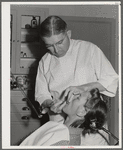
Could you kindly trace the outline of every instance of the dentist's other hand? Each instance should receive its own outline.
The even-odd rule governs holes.
[[[45,100],[41,106],[42,112],[42,114],[46,114],[49,110],[53,103],[54,102],[50,99],[46,99],[48,100]]]

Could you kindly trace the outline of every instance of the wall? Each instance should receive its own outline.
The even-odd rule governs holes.
[[[91,17],[101,17],[112,18],[117,19],[118,15],[118,5],[38,5],[35,7],[48,8],[49,8],[49,14],[52,15],[59,15],[70,16],[74,16]]]

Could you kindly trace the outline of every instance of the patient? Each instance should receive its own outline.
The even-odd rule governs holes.
[[[64,106],[63,111],[67,116],[65,121],[64,124],[52,121],[49,121],[34,132],[21,143],[20,146],[56,146],[81,145],[91,146],[94,145],[98,146],[103,145],[108,145],[108,143],[103,135],[103,131],[97,129],[100,129],[105,124],[107,115],[107,108],[106,104],[102,98],[100,94],[98,89],[94,89],[89,92],[82,92],[80,96],[74,99],[69,103],[69,102]]]

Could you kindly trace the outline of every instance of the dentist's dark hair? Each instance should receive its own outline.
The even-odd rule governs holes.
[[[65,33],[66,29],[67,31],[67,26],[66,22],[59,17],[57,16],[50,16],[46,18],[41,24],[39,28],[40,36],[41,38],[46,37],[51,37],[53,35],[57,35],[61,33]]]

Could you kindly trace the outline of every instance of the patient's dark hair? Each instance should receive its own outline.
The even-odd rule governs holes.
[[[39,28],[40,35],[42,38],[45,37],[51,37],[53,35],[57,35],[61,33],[65,33],[66,29],[67,29],[67,25],[66,22],[59,17],[57,16],[50,16],[46,18],[41,24]]]
[[[99,130],[97,129],[101,129],[105,123],[107,118],[107,105],[105,101],[99,92],[99,90],[98,89],[94,89],[90,91],[90,92],[92,96],[92,97],[88,99],[85,105],[85,107],[89,108],[90,109],[88,113],[84,116],[84,122],[83,120],[79,120],[73,123],[71,126],[76,127],[82,128],[83,129],[82,134],[85,135],[87,133],[95,133]]]

